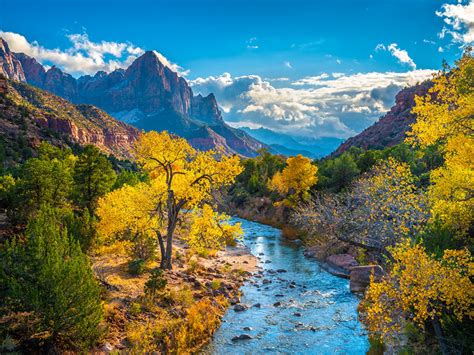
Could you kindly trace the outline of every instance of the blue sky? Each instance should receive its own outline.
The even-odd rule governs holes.
[[[474,0],[459,1],[437,0],[353,0],[309,1],[291,0],[159,1],[44,1],[0,0],[0,30],[14,50],[28,51],[46,65],[55,64],[77,76],[100,69],[111,70],[115,67],[128,65],[143,50],[156,50],[167,58],[171,67],[181,72],[192,84],[196,92],[215,92],[227,120],[235,125],[260,126],[296,134],[349,137],[374,121],[393,104],[394,96],[399,89],[427,77],[430,70],[439,69],[443,58],[451,63],[460,56],[463,46],[472,42],[474,30]],[[333,100],[331,94],[341,99]]]

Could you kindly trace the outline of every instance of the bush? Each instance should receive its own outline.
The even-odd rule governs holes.
[[[154,298],[158,292],[160,292],[164,290],[167,284],[167,281],[165,277],[162,269],[157,268],[153,270],[152,270],[150,278],[145,284],[145,294],[150,297]]]
[[[130,261],[128,265],[128,272],[133,275],[139,275],[143,274],[145,266],[145,261],[142,259],[135,259],[131,261]]]

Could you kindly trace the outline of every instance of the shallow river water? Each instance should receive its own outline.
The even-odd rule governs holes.
[[[280,230],[257,223],[235,218],[234,221],[241,222],[245,234],[243,243],[248,246],[253,254],[259,258],[263,274],[251,277],[241,288],[243,295],[240,302],[249,306],[249,310],[237,312],[231,307],[224,317],[221,328],[217,331],[208,347],[203,351],[207,354],[266,354],[270,353],[289,354],[365,354],[369,346],[366,333],[357,319],[358,298],[349,292],[348,280],[336,277],[323,270],[316,261],[304,258],[302,247],[296,242],[290,242],[283,239]],[[253,339],[241,340],[231,339],[244,334],[249,335]],[[251,307],[259,303],[261,307]]]

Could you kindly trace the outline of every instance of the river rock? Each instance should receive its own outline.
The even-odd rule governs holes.
[[[229,301],[231,305],[235,305],[239,303],[240,302],[240,298],[238,297],[233,297],[235,298],[231,298]]]
[[[261,308],[261,304],[259,303],[254,304],[252,307],[257,308]]]
[[[370,283],[370,276],[374,273],[375,280],[379,281],[384,274],[383,269],[378,265],[368,265],[362,266],[353,267],[350,272],[350,292],[364,292],[367,287]]]
[[[347,272],[350,272],[350,269],[359,265],[352,255],[348,254],[334,254],[336,255],[331,255],[327,257],[326,262],[332,266],[338,267],[341,268]]]
[[[272,281],[268,279],[263,279],[262,283],[264,284],[268,284],[272,283]]]
[[[283,304],[282,303],[278,301],[279,302],[276,302],[272,305],[275,307],[279,307]]]
[[[279,273],[285,273],[288,271],[284,269],[277,269],[276,271]]]
[[[251,336],[247,334],[241,334],[241,335],[233,337],[232,340],[233,341],[248,340],[252,339],[252,336]]]
[[[245,331],[251,331],[252,329],[253,328],[247,326],[242,329]]]
[[[233,309],[234,309],[235,312],[239,312],[246,311],[248,308],[248,306],[241,304],[236,304]]]
[[[293,315],[297,317],[301,317],[303,315],[301,313],[297,312],[293,313]]]

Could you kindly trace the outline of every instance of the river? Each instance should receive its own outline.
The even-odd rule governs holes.
[[[323,270],[316,261],[305,258],[301,245],[297,242],[288,241],[282,238],[280,230],[261,224],[241,219],[233,218],[234,222],[240,222],[245,233],[243,242],[260,261],[261,272],[251,277],[241,288],[243,295],[240,302],[251,307],[245,311],[237,312],[231,307],[224,317],[222,325],[204,351],[207,354],[266,354],[270,353],[289,354],[365,354],[369,347],[367,336],[357,317],[358,298],[349,291],[348,280],[336,277]],[[231,340],[245,334],[252,338],[244,340]]]

